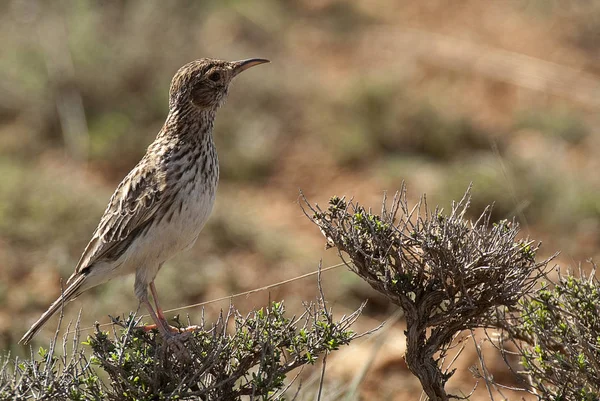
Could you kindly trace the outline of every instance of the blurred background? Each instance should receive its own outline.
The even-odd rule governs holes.
[[[422,0],[190,1],[56,1],[8,0],[0,3],[0,346],[4,351],[23,356],[30,351],[15,342],[60,293],[60,285],[72,272],[116,185],[141,157],[165,120],[170,78],[184,63],[203,56],[233,60],[251,57],[269,58],[273,63],[250,70],[234,82],[227,104],[219,111],[215,130],[222,171],[215,212],[193,249],[167,263],[156,280],[165,310],[242,292],[314,271],[322,258],[324,267],[340,262],[334,250],[325,251],[322,235],[305,217],[297,202],[300,188],[311,201],[325,204],[331,195],[348,196],[377,210],[385,190],[392,195],[405,180],[412,200],[426,192],[429,204],[448,208],[474,182],[472,217],[494,202],[494,219],[517,217],[524,234],[543,242],[544,257],[561,250],[558,264],[572,267],[600,253],[600,43],[600,1],[565,0],[457,1]],[[402,319],[380,337],[362,340],[328,360],[327,384],[342,396],[352,380],[367,371],[355,393],[363,399],[418,399],[420,388],[403,363]],[[323,274],[324,293],[338,315],[351,311],[368,297],[369,304],[356,330],[372,329],[396,310],[343,267]],[[93,289],[68,306],[66,320],[74,318],[82,307],[82,326],[137,309],[132,277]],[[283,298],[292,312],[317,295],[314,276],[233,301],[244,312]],[[449,388],[454,393],[468,393],[475,382],[467,368],[478,363],[474,352],[466,351]],[[488,366],[497,379],[515,385],[505,368],[492,358]],[[57,326],[54,318],[37,338],[35,346],[46,344]],[[206,306],[209,317],[229,305],[226,301]],[[473,397],[489,399],[482,384]],[[199,320],[200,308],[182,311]]]

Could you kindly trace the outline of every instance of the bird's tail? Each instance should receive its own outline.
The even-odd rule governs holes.
[[[56,312],[62,308],[64,304],[75,298],[80,293],[78,292],[86,277],[85,275],[81,274],[72,281],[67,288],[56,301],[55,300],[48,309],[30,328],[19,341],[19,344],[27,345],[43,326]]]

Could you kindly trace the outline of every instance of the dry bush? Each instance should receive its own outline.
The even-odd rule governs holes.
[[[0,375],[0,400],[40,399],[44,400],[239,400],[248,395],[253,399],[280,400],[296,379],[286,382],[287,374],[304,365],[313,364],[321,357],[358,337],[350,330],[363,308],[335,322],[321,295],[317,302],[306,305],[305,311],[300,317],[286,317],[283,302],[273,302],[269,307],[254,311],[244,317],[233,306],[214,323],[208,324],[203,319],[196,331],[184,334],[187,356],[175,355],[164,343],[156,331],[148,333],[133,327],[140,321],[132,314],[126,320],[115,319],[112,333],[101,331],[99,327],[83,344],[93,352],[89,358],[78,345],[79,339],[76,334],[72,347],[68,349],[66,334],[63,340],[63,358],[55,355],[56,337],[48,350],[40,349],[41,360],[33,358],[20,360],[5,359]],[[109,385],[101,379],[107,375],[110,380]]]
[[[513,309],[524,295],[530,292],[544,271],[550,259],[538,262],[534,259],[538,248],[531,240],[518,239],[518,225],[514,222],[502,221],[491,224],[490,217],[491,208],[487,208],[474,223],[465,219],[470,197],[468,191],[460,202],[454,203],[449,215],[437,208],[431,213],[424,197],[412,209],[406,201],[406,192],[404,188],[389,202],[384,198],[381,212],[378,216],[355,202],[333,196],[326,211],[303,200],[311,213],[310,217],[327,239],[329,246],[335,246],[350,269],[393,302],[402,308],[406,317],[407,350],[405,358],[410,371],[418,377],[430,400],[446,400],[453,397],[444,390],[445,384],[454,372],[441,367],[453,340],[462,330],[496,326],[496,312],[498,308]]]

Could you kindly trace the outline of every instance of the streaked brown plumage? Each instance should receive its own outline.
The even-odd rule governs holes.
[[[218,159],[212,136],[215,114],[226,98],[231,80],[238,74],[248,68],[269,61],[261,59],[254,59],[232,62],[210,59],[201,59],[185,64],[172,79],[169,96],[169,113],[163,127],[143,158],[121,182],[112,196],[101,220],[73,273],[67,282],[66,290],[33,325],[19,342],[27,344],[46,322],[54,314],[67,302],[89,289],[119,276],[135,272],[135,295],[148,309],[158,329],[165,338],[171,338],[171,332],[158,303],[154,280],[162,264],[177,253],[193,245],[212,211],[219,174]],[[156,312],[148,301],[148,287],[152,293],[156,308]]]

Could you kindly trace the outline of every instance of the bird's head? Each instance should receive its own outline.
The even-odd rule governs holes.
[[[171,109],[193,107],[202,110],[214,110],[222,105],[227,95],[229,86],[233,78],[241,72],[253,66],[269,62],[269,60],[256,58],[232,62],[213,59],[203,58],[189,63],[180,68],[173,78],[170,89],[170,97],[169,104]]]

